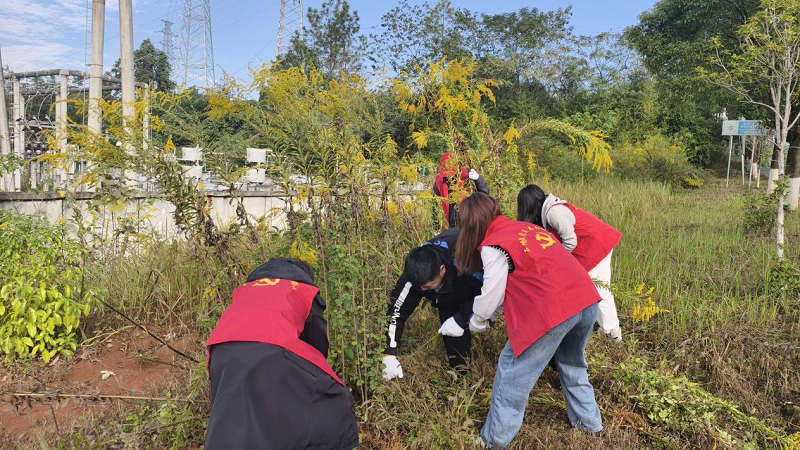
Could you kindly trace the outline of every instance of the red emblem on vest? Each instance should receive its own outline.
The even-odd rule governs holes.
[[[290,280],[264,278],[247,283],[234,290],[232,303],[221,316],[217,325],[212,332],[207,345],[210,358],[210,346],[217,344],[238,341],[266,343],[282,347],[315,365],[340,383],[345,385],[336,375],[323,355],[314,347],[299,339],[310,311],[312,302],[319,291],[316,287]]]
[[[512,221],[500,215],[490,225],[481,246],[494,246],[502,248],[511,258],[514,264],[514,271],[508,275],[504,308],[509,339],[514,355],[518,356],[545,333],[584,309],[600,300],[598,292],[587,272],[561,245],[555,245],[556,237],[538,226],[525,222]]]

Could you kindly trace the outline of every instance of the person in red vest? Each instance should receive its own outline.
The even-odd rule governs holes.
[[[460,202],[461,232],[456,247],[455,257],[459,269],[466,273],[485,271],[481,295],[475,298],[469,325],[472,332],[486,331],[490,320],[502,309],[506,319],[508,341],[500,355],[494,381],[489,413],[480,434],[483,443],[490,448],[507,448],[520,429],[530,392],[550,359],[555,362],[564,394],[568,418],[573,426],[593,434],[602,431],[602,420],[588,376],[588,368],[584,352],[596,317],[599,294],[588,274],[551,233],[536,225],[511,220],[502,215],[497,201],[488,195],[477,193]]]
[[[597,287],[602,300],[598,305],[597,323],[601,332],[618,342],[623,339],[613,294],[607,287],[611,284],[611,258],[613,250],[621,238],[622,234],[590,213],[551,194],[546,196],[539,186],[532,184],[520,190],[517,200],[518,205],[517,220],[533,223],[542,227],[554,234],[568,251],[575,257],[591,278],[605,285]]]
[[[483,177],[478,172],[473,169],[467,170],[465,167],[457,167],[452,154],[448,152],[443,154],[440,160],[440,172],[435,178],[433,190],[436,196],[441,197],[440,202],[443,213],[445,218],[448,222],[450,228],[456,227],[458,223],[457,202],[453,202],[451,196],[451,190],[464,190],[464,182],[468,179],[472,180],[475,184],[475,191],[489,194],[488,185]],[[457,201],[460,201],[464,196]]]
[[[232,303],[223,313],[208,342],[208,366],[211,384],[211,411],[208,423],[205,446],[207,450],[226,449],[351,449],[358,446],[358,433],[353,396],[326,361],[328,351],[327,324],[324,318],[325,305],[314,282],[312,271],[308,265],[296,259],[273,258],[255,269],[247,278],[247,283],[234,290]]]

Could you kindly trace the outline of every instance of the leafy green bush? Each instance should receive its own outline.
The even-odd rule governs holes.
[[[88,316],[95,301],[94,291],[82,289],[83,272],[79,265],[82,250],[77,241],[68,237],[66,228],[62,225],[50,226],[42,216],[24,216],[0,210],[0,281],[0,349],[7,359],[40,356],[46,363],[58,352],[69,356],[76,348],[81,315]]]
[[[770,233],[775,227],[777,220],[777,215],[776,206],[778,203],[779,190],[777,188],[771,195],[764,195],[759,191],[750,191],[744,194],[743,199],[743,224],[745,231],[754,232]]]
[[[800,267],[793,263],[787,259],[776,259],[770,268],[768,279],[766,279],[766,292],[771,295],[780,294],[793,298],[800,296]]]

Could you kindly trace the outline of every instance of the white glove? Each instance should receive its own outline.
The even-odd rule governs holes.
[[[493,323],[497,321],[497,319],[502,312],[503,314],[503,305],[500,305],[497,309],[488,319],[489,322],[493,324]]]
[[[612,339],[617,342],[622,342],[621,328],[617,327],[607,332],[604,330],[602,330],[603,334],[604,334]]]
[[[457,324],[455,318],[451,317],[443,323],[438,332],[446,336],[459,337],[463,336],[464,332],[463,328]]]
[[[479,176],[478,172],[471,168],[468,174],[469,179],[476,180],[478,179],[480,175]]]
[[[396,356],[390,355],[384,355],[383,360],[384,367],[382,371],[382,376],[384,380],[390,380],[396,378],[403,378],[403,371],[399,361]]]
[[[479,321],[474,314],[470,317],[469,324],[469,328],[471,332],[480,333],[486,331],[489,325],[489,320]]]

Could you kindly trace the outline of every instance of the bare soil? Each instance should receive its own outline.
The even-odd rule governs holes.
[[[0,367],[0,392],[4,401],[0,405],[0,442],[12,440],[22,443],[36,442],[38,435],[56,433],[69,435],[72,430],[90,424],[96,420],[120,415],[138,400],[123,400],[33,399],[19,398],[9,403],[9,392],[23,392],[128,396],[157,396],[163,391],[188,362],[143,332],[132,328],[127,328],[118,332],[102,334],[89,346],[79,346],[78,351],[70,360],[59,358],[47,364],[40,362],[10,371]],[[181,352],[196,351],[204,344],[199,340],[183,338],[169,343]]]

